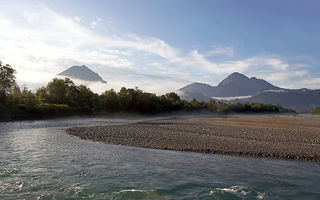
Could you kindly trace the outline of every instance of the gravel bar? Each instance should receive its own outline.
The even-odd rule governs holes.
[[[280,115],[236,115],[225,117],[199,118],[180,119],[160,120],[148,121],[124,125],[92,126],[88,127],[73,127],[66,130],[68,134],[79,137],[82,139],[102,142],[110,144],[169,150],[186,151],[235,155],[264,157],[301,160],[310,161],[320,161],[320,116]]]

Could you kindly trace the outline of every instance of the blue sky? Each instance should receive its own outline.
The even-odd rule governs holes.
[[[232,72],[237,71],[247,75],[265,79],[278,86],[290,88],[320,88],[320,54],[320,15],[317,9],[320,7],[320,1],[299,1],[291,0],[275,1],[271,0],[265,1],[246,0],[242,1],[193,1],[189,0],[135,1],[124,0],[110,1],[59,1],[55,0],[33,1],[1,1],[0,26],[0,60],[15,67],[18,71],[17,78],[20,83],[35,88],[49,81],[57,73],[75,64],[84,64],[100,74],[110,84],[92,86],[98,91],[113,88],[117,89],[122,86],[131,87],[137,86],[148,91],[160,93],[175,90],[191,82],[203,82],[215,85]]]

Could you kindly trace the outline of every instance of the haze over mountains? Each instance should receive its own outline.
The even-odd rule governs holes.
[[[242,74],[235,72],[218,84],[218,86],[211,86],[206,84],[198,83],[193,83],[180,89],[181,91],[186,92],[192,93],[196,91],[200,92],[204,95],[210,97],[227,97],[246,96],[255,94],[262,91],[269,90],[278,90],[282,88],[274,86],[264,80],[255,78],[255,77],[249,79],[249,78]]]
[[[80,66],[73,66],[66,70],[58,74],[58,75],[63,76],[70,77],[68,78],[73,78],[85,81],[98,82],[107,83],[106,81],[101,78],[99,74],[94,72],[86,66],[84,65]]]
[[[180,97],[184,99],[189,100],[195,98],[200,101],[207,101],[213,99],[222,101],[237,102],[258,102],[271,104],[275,104],[279,103],[283,106],[289,108],[300,110],[309,109],[320,105],[320,90],[299,89],[295,90],[286,89],[275,86],[262,79],[254,78],[256,77],[249,78],[242,74],[235,72],[230,75],[216,86],[212,86],[207,84],[201,83],[193,83],[184,87],[179,89]]]
[[[280,103],[283,107],[290,108],[297,110],[304,110],[319,106],[320,106],[320,90],[300,89],[294,89],[296,90],[282,88],[275,86],[264,80],[254,77],[250,78],[238,72],[234,72],[222,81],[217,86],[213,86],[203,83],[196,82],[179,89],[178,93],[181,98],[187,100],[197,99],[199,101],[208,101],[213,99],[215,100],[229,102],[259,102],[269,104],[275,104]],[[80,80],[93,82],[108,83],[101,78],[98,74],[94,72],[84,65],[80,66],[73,66],[66,70],[58,74],[58,75]]]

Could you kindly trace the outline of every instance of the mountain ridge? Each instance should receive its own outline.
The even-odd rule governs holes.
[[[199,92],[206,96],[213,97],[223,97],[240,96],[244,96],[253,95],[259,92],[266,90],[277,90],[282,89],[275,86],[262,79],[258,79],[254,77],[250,78],[244,75],[237,72],[234,72],[226,78],[220,82],[217,86],[213,86],[203,83],[198,83],[196,82],[179,89],[179,91],[193,93],[191,92],[195,91]]]
[[[85,81],[97,82],[108,83],[104,80],[103,80],[99,74],[93,71],[86,66],[84,65],[81,66],[75,65],[60,73],[58,75],[62,76],[66,76],[66,77],[79,79]]]
[[[178,90],[182,99],[190,100],[194,98],[200,101],[206,101],[216,99],[214,100],[229,102],[257,102],[271,104],[275,104],[279,103],[285,107],[300,110],[306,110],[320,105],[320,90],[312,90],[304,88],[300,89],[286,89],[275,86],[265,80],[254,77],[249,78],[241,73],[235,72],[224,79],[216,86],[212,86],[208,84],[196,82],[183,87]]]

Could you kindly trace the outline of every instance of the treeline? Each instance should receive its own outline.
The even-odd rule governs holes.
[[[312,109],[311,112],[313,114],[320,114],[320,107],[316,107]]]
[[[260,113],[271,112],[276,113],[290,111],[283,108],[279,105],[264,104],[258,103],[240,103],[230,104],[218,102],[212,100],[208,102],[200,102],[194,99],[190,101],[181,100],[177,94],[172,92],[164,95],[158,96],[154,94],[145,92],[137,88],[133,89],[122,88],[117,92],[112,89],[106,91],[100,95],[93,92],[87,87],[83,85],[78,86],[74,84],[72,80],[68,79],[59,79],[55,78],[44,87],[40,88],[34,93],[26,88],[20,89],[15,80],[15,70],[8,65],[3,66],[0,62],[0,118],[7,118],[38,117],[58,116],[84,114],[112,113],[121,112],[131,113],[154,114],[184,111],[205,111],[215,113],[249,113],[247,112]]]

